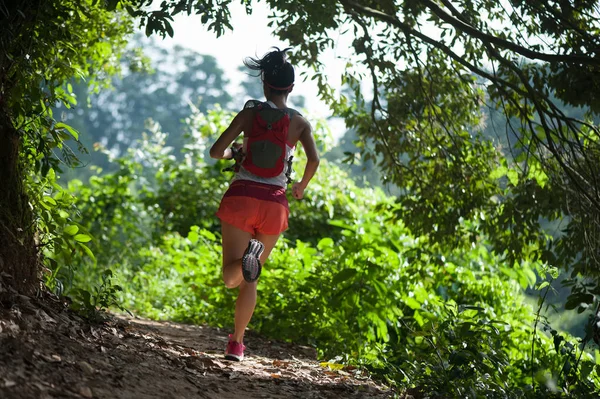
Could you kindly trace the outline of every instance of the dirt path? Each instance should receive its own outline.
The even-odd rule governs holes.
[[[13,399],[42,398],[220,398],[393,398],[391,391],[375,383],[359,370],[349,368],[333,371],[316,361],[314,349],[270,341],[251,333],[247,337],[246,359],[241,363],[225,361],[222,354],[226,344],[227,334],[216,328],[155,321],[118,316],[103,325],[91,326],[70,312],[62,311],[21,296],[17,304],[0,306],[0,398]]]

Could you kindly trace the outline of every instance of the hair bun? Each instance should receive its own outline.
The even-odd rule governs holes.
[[[244,60],[244,64],[249,68],[253,70],[260,71],[260,76],[268,85],[274,89],[285,90],[293,84],[295,79],[294,67],[287,61],[286,52],[292,48],[286,48],[282,50],[274,46],[274,50],[269,52],[262,57],[257,59],[249,57]]]

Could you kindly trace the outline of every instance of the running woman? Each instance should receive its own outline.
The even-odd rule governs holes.
[[[261,58],[246,58],[243,63],[252,70],[257,71],[262,81],[266,102],[250,100],[212,146],[210,156],[216,159],[236,159],[235,175],[221,202],[217,215],[222,222],[223,280],[227,288],[240,288],[235,308],[234,331],[230,336],[225,353],[226,360],[243,361],[244,345],[244,333],[254,311],[257,298],[257,282],[264,264],[283,231],[287,230],[289,209],[285,190],[290,182],[291,164],[296,143],[300,142],[308,160],[301,180],[292,184],[292,196],[299,200],[303,198],[305,189],[318,168],[319,157],[311,126],[303,116],[286,105],[288,97],[294,87],[295,72],[293,67],[286,59],[286,53],[289,49],[280,50],[276,47]],[[243,132],[243,143],[233,143]]]

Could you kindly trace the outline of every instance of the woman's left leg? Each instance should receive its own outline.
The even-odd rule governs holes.
[[[222,270],[223,280],[227,288],[237,288],[243,280],[242,271],[242,258],[245,251],[252,236],[252,234],[222,220],[221,226],[222,238]]]

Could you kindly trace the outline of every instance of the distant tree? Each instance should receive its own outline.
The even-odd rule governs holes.
[[[353,129],[348,129],[333,148],[324,155],[326,159],[336,164],[343,170],[347,171],[348,173],[360,187],[368,186],[371,187],[380,187],[392,194],[397,193],[397,188],[390,184],[382,175],[381,169],[377,168],[376,159],[363,160],[361,156],[361,148],[357,146],[360,142],[357,132]]]
[[[261,83],[259,76],[255,76],[243,65],[238,67],[238,71],[244,75],[244,79],[242,81],[240,85],[245,94],[248,98],[255,99],[260,99],[264,97],[262,81]]]
[[[73,84],[81,99],[91,98],[88,104],[83,103],[66,114],[69,123],[83,133],[81,137],[87,148],[91,148],[95,143],[99,143],[114,154],[119,155],[134,142],[140,139],[145,129],[145,122],[149,117],[161,125],[163,130],[168,133],[166,144],[174,147],[178,150],[181,146],[184,126],[184,119],[190,115],[192,106],[203,112],[217,103],[226,108],[232,99],[226,88],[228,82],[213,56],[199,54],[192,50],[179,46],[164,48],[154,41],[137,36],[130,44],[130,51],[123,59],[123,75],[113,79],[111,88],[90,95],[84,82]],[[93,152],[91,163],[104,167],[108,165],[103,153]],[[149,57],[148,67],[139,67],[138,48]]]

